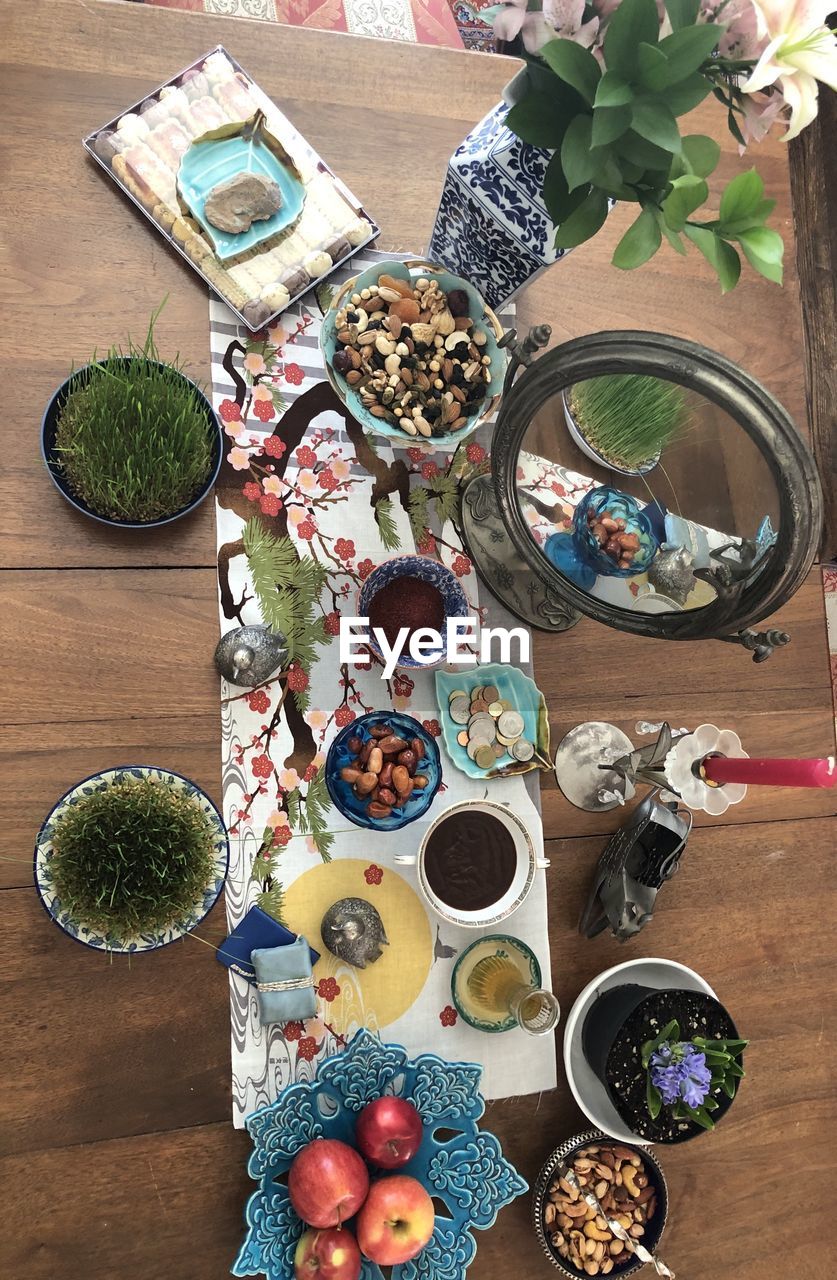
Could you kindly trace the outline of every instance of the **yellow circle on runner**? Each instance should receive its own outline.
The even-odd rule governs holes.
[[[315,985],[322,978],[333,975],[341,990],[333,1001],[318,1000],[318,1013],[336,1032],[343,1033],[361,1025],[382,1029],[402,1016],[420,995],[431,966],[433,937],[426,907],[410,884],[392,867],[381,867],[381,883],[368,883],[363,873],[373,865],[367,860],[337,858],[330,863],[313,866],[286,887],[284,916],[289,928],[302,935],[322,955],[314,970]],[[325,948],[319,927],[326,910],[339,899],[359,896],[372,904],[380,914],[388,940],[379,959],[360,969],[340,960]]]

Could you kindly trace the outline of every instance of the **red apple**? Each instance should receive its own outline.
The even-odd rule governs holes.
[[[354,1236],[345,1228],[322,1230],[308,1230],[299,1239],[294,1256],[294,1275],[297,1280],[358,1280],[362,1263],[360,1252]]]
[[[413,1158],[420,1146],[423,1134],[422,1120],[414,1105],[404,1099],[393,1096],[383,1096],[368,1104],[360,1113],[356,1127],[356,1138],[358,1146],[365,1157],[372,1163],[384,1169],[399,1168]]]
[[[309,1225],[317,1228],[336,1227],[357,1213],[366,1196],[369,1185],[368,1171],[360,1155],[351,1146],[336,1140],[319,1138],[308,1144],[294,1159],[289,1170],[288,1189],[291,1202],[298,1215]]]
[[[434,1207],[431,1197],[419,1181],[406,1175],[393,1175],[372,1183],[357,1220],[356,1229],[361,1251],[372,1261],[381,1266],[389,1266],[405,1262],[416,1256],[431,1238],[434,1227]]]

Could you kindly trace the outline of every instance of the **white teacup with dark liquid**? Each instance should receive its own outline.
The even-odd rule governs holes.
[[[416,856],[395,854],[396,863],[416,866],[420,892],[430,907],[449,924],[484,929],[505,920],[523,903],[534,882],[536,870],[548,867],[548,860],[537,858],[527,827],[508,807],[485,800],[462,801],[445,810],[427,829]],[[559,1017],[559,1006],[552,993],[530,983],[521,973],[511,954],[490,947],[495,939],[485,938],[489,950],[482,959],[473,953],[467,972],[459,975],[462,985],[458,998],[473,1006],[474,1025],[486,1030],[505,1030],[515,1024],[534,1034],[543,1034],[553,1029]],[[464,1004],[460,1010],[471,1021]]]
[[[550,865],[547,860],[537,858],[529,832],[519,818],[507,807],[487,800],[472,800],[457,803],[441,813],[425,832],[417,855],[395,855],[396,864],[416,866],[420,892],[431,908],[447,922],[464,927],[485,928],[506,919],[523,903],[534,882],[536,870]]]

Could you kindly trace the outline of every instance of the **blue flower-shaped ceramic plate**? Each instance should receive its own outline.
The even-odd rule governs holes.
[[[320,346],[328,378],[340,399],[367,432],[386,438],[403,447],[412,447],[423,442],[421,437],[415,437],[374,416],[365,408],[359,394],[333,369],[333,359],[337,349],[336,316],[351,294],[376,284],[383,274],[414,283],[420,277],[437,281],[446,295],[453,290],[463,290],[471,303],[469,312],[477,328],[484,332],[487,340],[483,350],[491,359],[492,378],[486,389],[481,411],[471,417],[468,425],[455,433],[433,438],[432,445],[435,450],[449,451],[457,448],[492,411],[502,390],[507,361],[506,351],[497,344],[502,331],[499,321],[472,284],[444,268],[423,263],[415,264],[398,261],[390,261],[377,264],[346,284],[335,296],[320,328]]]
[[[231,127],[237,131],[234,136],[220,137],[216,135],[231,131],[228,125],[192,142],[182,158],[177,176],[178,189],[193,215],[209,235],[219,259],[225,261],[255,247],[287,227],[299,217],[305,201],[305,191],[301,182],[266,141],[266,131],[262,125],[249,137],[252,120]],[[247,231],[234,234],[224,231],[210,223],[205,214],[206,200],[215,186],[246,172],[255,172],[279,185],[282,201],[279,210],[268,219],[252,223]]]
[[[502,664],[486,664],[471,669],[466,672],[436,671],[436,694],[445,748],[454,764],[469,777],[483,779],[518,775],[537,768],[551,768],[549,719],[544,696],[532,680],[517,668]],[[535,755],[527,763],[514,760],[508,755],[501,758],[495,768],[484,770],[468,757],[467,750],[457,740],[457,735],[463,727],[452,720],[449,711],[449,696],[455,690],[462,690],[467,694],[480,685],[492,685],[497,688],[500,700],[507,700],[522,715],[524,722],[523,736],[535,746]]]
[[[78,783],[59,799],[42,824],[36,840],[34,860],[35,886],[45,909],[56,924],[77,941],[92,948],[112,952],[142,952],[159,948],[177,940],[196,927],[216,903],[224,884],[229,864],[229,846],[227,832],[220,814],[211,800],[196,784],[179,774],[151,766],[123,765],[92,775]],[[150,778],[180,791],[197,802],[214,830],[215,872],[201,898],[187,916],[164,931],[127,938],[120,938],[110,934],[103,935],[66,911],[55,891],[50,864],[52,856],[52,835],[63,814],[84,797],[130,778]]]
[[[359,1030],[343,1053],[323,1061],[313,1082],[289,1085],[274,1103],[250,1116],[245,1123],[255,1145],[247,1168],[259,1186],[245,1207],[246,1239],[231,1271],[237,1277],[264,1275],[269,1280],[286,1280],[293,1275],[293,1255],[297,1240],[305,1228],[290,1204],[285,1178],[295,1155],[313,1139],[324,1136],[353,1144],[357,1115],[368,1102],[387,1093],[405,1097],[417,1107],[424,1124],[424,1137],[417,1155],[399,1171],[419,1179],[437,1203],[446,1206],[448,1217],[437,1212],[432,1240],[414,1259],[391,1268],[391,1280],[462,1280],[477,1250],[473,1231],[490,1228],[502,1207],[528,1190],[527,1184],[503,1156],[498,1138],[476,1125],[485,1107],[479,1088],[482,1068],[477,1064],[447,1062],[430,1053],[411,1059],[400,1045],[382,1043],[366,1029]],[[361,1280],[383,1280],[379,1266],[364,1259]]]
[[[341,814],[357,825],[373,830],[390,831],[398,830],[424,815],[428,810],[439,789],[442,777],[440,756],[436,740],[414,718],[398,713],[375,712],[359,718],[343,728],[331,744],[326,761],[325,776],[327,788],[332,802]],[[348,748],[349,738],[358,737],[365,743],[370,736],[369,730],[374,725],[385,723],[391,726],[396,735],[408,741],[417,737],[424,745],[425,755],[416,771],[428,777],[428,785],[422,790],[414,790],[405,805],[386,818],[375,819],[368,816],[365,800],[356,794],[350,784],[340,779],[341,768],[354,766],[355,758]]]
[[[373,599],[381,589],[400,577],[418,579],[436,588],[442,596],[444,608],[444,628],[449,618],[472,618],[470,604],[458,578],[449,568],[440,562],[423,556],[407,554],[386,560],[370,573],[358,592],[357,617],[368,618]],[[427,670],[445,661],[446,647],[444,643],[439,649],[430,651],[424,661],[418,661],[405,650],[397,662],[398,669]],[[380,648],[371,633],[369,646],[378,658],[384,660]]]

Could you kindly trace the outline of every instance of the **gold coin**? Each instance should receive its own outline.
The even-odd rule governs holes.
[[[497,741],[506,747],[510,747],[517,741],[516,737],[512,738],[504,735],[498,732],[497,735]]]
[[[490,703],[488,707],[488,712],[493,718],[498,719],[505,709],[501,702],[495,700]]]
[[[470,697],[472,701],[477,699],[481,697],[483,692],[483,686],[477,685],[472,689],[470,693]]]
[[[451,704],[455,699],[468,696],[466,691],[459,689],[454,689],[448,696],[449,704]]]
[[[457,734],[457,741],[462,747],[467,747],[469,741],[469,737],[467,731],[463,730]]]
[[[494,765],[496,757],[493,747],[488,745],[482,745],[477,748],[474,758],[478,766],[482,769],[490,769]]]

